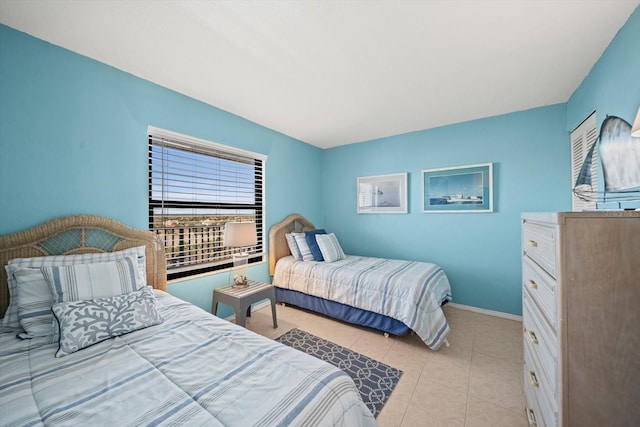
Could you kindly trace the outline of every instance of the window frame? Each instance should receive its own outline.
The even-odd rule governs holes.
[[[196,209],[226,209],[239,211],[244,209],[255,210],[254,220],[256,224],[258,241],[255,252],[250,254],[249,259],[250,264],[265,262],[266,234],[264,228],[265,206],[266,202],[265,191],[266,163],[268,156],[167,130],[148,125],[147,133],[148,187],[148,220],[149,230],[161,236],[164,244],[166,238],[159,230],[166,230],[172,227],[154,227],[155,214],[154,210],[158,208],[163,209],[179,208]],[[248,204],[233,202],[208,202],[169,200],[153,198],[153,174],[154,168],[153,147],[161,146],[160,140],[165,140],[171,145],[183,145],[188,148],[185,152],[209,156],[213,158],[228,160],[240,159],[253,161],[255,166],[254,197],[254,203]],[[218,260],[209,260],[171,268],[169,253],[165,244],[165,253],[167,261],[167,275],[169,280],[192,277],[202,274],[216,272],[233,267],[232,256],[237,250],[219,245],[215,245],[215,251],[226,252],[227,257],[223,257]],[[243,216],[240,212],[236,214],[232,213],[228,216]],[[224,230],[224,223],[220,223],[221,229]],[[183,252],[180,252],[183,257],[189,256]],[[182,232],[190,227],[185,225]],[[222,155],[217,156],[214,151]]]

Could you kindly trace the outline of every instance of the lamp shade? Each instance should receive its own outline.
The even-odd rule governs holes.
[[[256,226],[254,222],[227,222],[225,225],[224,241],[223,243],[225,247],[240,247],[251,246],[257,244],[257,239]]]
[[[631,131],[631,136],[634,137],[640,137],[640,108],[639,108],[634,122]]]

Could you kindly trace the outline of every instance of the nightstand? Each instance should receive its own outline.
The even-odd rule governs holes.
[[[251,304],[266,299],[270,299],[272,314],[274,328],[278,328],[277,323],[275,303],[275,289],[273,285],[265,283],[249,280],[249,285],[245,287],[235,287],[229,286],[214,289],[213,293],[212,312],[215,316],[217,312],[218,303],[226,303],[235,309],[236,324],[245,327],[247,316],[251,317]]]

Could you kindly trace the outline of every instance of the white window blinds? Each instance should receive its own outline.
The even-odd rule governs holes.
[[[577,127],[571,134],[571,150],[572,190],[577,190],[572,192],[572,211],[592,210],[596,209],[598,182],[598,148],[596,142],[598,135],[596,119],[596,113],[594,112]],[[576,188],[576,181],[589,151],[593,147],[594,149],[590,165],[591,181],[591,185],[580,185]],[[575,194],[578,193],[581,197]]]
[[[149,132],[149,227],[163,238],[167,255],[167,265],[169,279],[230,267],[232,254],[240,251],[250,253],[250,262],[261,262],[263,254],[263,204],[264,200],[263,175],[266,156],[150,127]],[[241,248],[223,247],[225,222],[256,222],[257,244],[251,247]]]

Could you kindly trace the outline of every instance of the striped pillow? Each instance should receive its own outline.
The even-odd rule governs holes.
[[[53,325],[54,320],[51,312],[52,300],[51,293],[48,285],[40,269],[36,269],[20,267],[13,272],[13,277],[17,284],[18,290],[16,297],[19,322],[24,331],[17,336],[23,339],[48,336],[53,337],[54,330]]]
[[[9,294],[9,305],[2,320],[2,326],[16,329],[20,327],[18,308],[18,296],[17,283],[14,277],[14,272],[20,267],[25,267],[38,269],[44,266],[48,266],[82,264],[111,261],[122,258],[126,256],[131,256],[137,259],[139,286],[141,287],[146,286],[146,265],[145,246],[139,246],[118,251],[110,252],[92,253],[68,255],[60,255],[25,258],[16,258],[9,260],[5,268],[7,274]],[[44,297],[48,298],[48,292]]]
[[[129,256],[115,261],[98,263],[64,266],[42,267],[41,270],[50,287],[50,290],[54,303],[105,298],[117,295],[130,293],[139,289],[137,281],[137,273],[134,260]]]
[[[285,236],[287,243],[291,253],[294,257],[294,258],[298,260],[302,260],[302,255],[297,245],[295,237],[290,233],[286,233]]]
[[[292,233],[294,237],[298,247],[301,253],[302,259],[304,261],[313,261],[314,259],[313,255],[309,246],[306,240],[305,233]]]
[[[319,247],[321,251],[325,262],[334,262],[338,260],[344,259],[346,257],[334,233],[328,234],[318,234],[315,236]]]
[[[45,277],[44,269],[55,271],[60,268],[73,268],[73,266],[65,267],[44,267],[40,269],[20,267],[11,268],[17,287],[16,297],[19,323],[24,331],[17,336],[23,339],[51,336],[52,340],[56,340],[53,315],[51,311],[51,307],[55,301],[49,284]],[[133,257],[126,257],[119,261],[126,263],[130,268],[135,268]],[[85,268],[97,264],[83,264],[78,266]],[[126,290],[117,294],[131,292]],[[136,287],[136,280],[132,283]],[[92,286],[88,282],[85,286]],[[90,297],[80,299],[92,299]],[[79,285],[84,287],[85,283]]]

